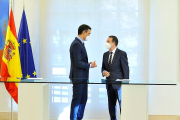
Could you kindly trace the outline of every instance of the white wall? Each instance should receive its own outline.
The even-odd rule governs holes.
[[[34,59],[36,69],[37,73],[37,76],[39,76],[39,0],[24,0],[25,6],[25,10],[28,24],[30,37],[32,48]],[[11,108],[11,100],[10,96],[6,90],[3,83],[0,83],[0,94],[1,98],[0,107],[0,112],[10,112]],[[20,25],[23,9],[23,0],[13,0],[13,10],[15,23],[17,35],[18,37],[18,33]],[[15,111],[17,111],[17,107],[18,107],[16,103],[14,101],[14,106],[13,106]]]
[[[150,61],[149,68],[150,66],[149,75],[150,80],[172,80],[176,82],[179,81],[179,39],[180,34],[179,27],[180,29],[179,18],[180,11],[179,6],[180,8],[179,0],[151,0],[150,31]],[[151,86],[149,92],[149,114],[152,115],[180,115],[180,84],[179,82],[177,86]]]
[[[0,100],[1,98],[0,107],[0,112],[10,112],[11,110],[11,98],[6,89],[5,90],[5,86],[4,83],[0,83],[0,97],[1,95]]]

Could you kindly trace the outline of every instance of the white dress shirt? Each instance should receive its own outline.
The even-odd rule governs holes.
[[[112,52],[114,52],[112,54],[111,63],[112,65],[112,62],[115,52],[117,48],[117,46]],[[108,62],[109,63],[111,53],[110,55],[110,53],[111,51],[109,51],[109,55]]]
[[[115,52],[117,48],[117,46],[112,52],[114,52],[112,54],[111,63],[112,65],[112,62]],[[109,51],[109,55],[108,62],[109,63],[110,56],[111,54],[110,53],[111,51]],[[103,72],[103,74],[105,70],[106,71],[105,69]],[[104,78],[104,73],[103,76]]]

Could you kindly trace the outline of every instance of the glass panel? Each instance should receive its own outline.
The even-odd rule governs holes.
[[[22,78],[22,80],[19,78],[4,78],[4,77],[0,79],[0,83],[8,82],[23,83],[49,83],[70,84],[119,84],[134,85],[132,84],[141,85],[176,85],[177,83],[172,80],[164,79],[165,80],[160,80],[138,79],[108,79],[108,80],[104,78],[98,79],[99,78],[92,79],[80,78],[71,80],[67,77],[51,78],[31,78],[25,79],[27,78]],[[53,92],[51,93],[57,93],[58,89],[64,91],[63,95],[64,94],[67,95],[67,91],[69,91],[69,87],[67,86],[53,86],[52,88]],[[90,88],[89,92],[91,92],[92,88]],[[7,79],[7,81],[4,81],[4,79]],[[101,88],[100,90],[102,90]]]

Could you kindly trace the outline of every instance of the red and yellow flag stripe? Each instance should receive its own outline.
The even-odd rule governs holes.
[[[7,31],[6,37],[4,50],[2,59],[1,70],[1,79],[8,82],[5,83],[5,85],[7,90],[13,98],[14,99],[17,104],[18,102],[18,83],[14,83],[20,80],[16,78],[21,78],[22,76],[21,66],[19,52],[19,45],[17,39],[16,30],[14,20],[12,9],[11,8],[10,14],[8,26]]]

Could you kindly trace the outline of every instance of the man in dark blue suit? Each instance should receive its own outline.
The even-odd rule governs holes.
[[[102,69],[102,73],[103,77],[105,76],[107,80],[125,79],[129,79],[129,71],[128,60],[126,52],[123,51],[117,48],[118,42],[118,40],[116,36],[109,36],[108,40],[107,38],[107,42],[105,45],[106,48],[110,50],[106,52],[105,52],[103,56]],[[109,112],[111,120],[117,120],[117,115],[116,110],[117,112],[116,104],[117,100],[118,100],[120,108],[120,114],[121,112],[121,84],[107,84],[106,86],[108,98],[108,104]]]
[[[72,98],[70,116],[70,120],[81,120],[83,117],[84,112],[88,94],[88,85],[86,84],[88,79],[89,79],[89,69],[92,68],[97,67],[95,60],[94,62],[92,62],[88,63],[88,58],[84,42],[85,41],[87,40],[91,33],[91,29],[88,25],[82,24],[78,29],[78,35],[72,43],[70,47],[70,53],[71,65],[69,78],[72,80],[73,84],[73,94]]]

